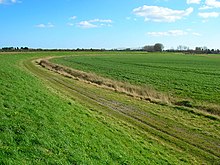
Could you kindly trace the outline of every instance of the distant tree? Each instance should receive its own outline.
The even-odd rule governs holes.
[[[178,45],[180,46],[177,46],[177,50],[182,50],[182,45]]]
[[[145,51],[152,52],[156,51],[154,49],[154,46],[148,45],[144,46],[143,49]]]
[[[181,51],[185,50],[185,46],[181,45],[180,44],[177,48],[177,50]]]
[[[159,43],[156,43],[154,46],[154,51],[161,52],[162,52],[164,48],[163,44]]]
[[[2,50],[5,51],[10,51],[14,50],[14,47],[3,47]]]
[[[208,48],[205,46],[203,46],[202,49],[203,51],[207,51]]]
[[[202,48],[201,47],[197,47],[196,46],[195,51],[200,52],[202,51]]]
[[[28,50],[30,48],[26,47],[22,47],[19,49],[24,50]]]
[[[210,49],[208,49],[207,52],[207,54],[211,54],[212,53]]]
[[[182,51],[190,50],[189,49],[189,47],[183,45],[179,45],[177,48],[177,50]]]

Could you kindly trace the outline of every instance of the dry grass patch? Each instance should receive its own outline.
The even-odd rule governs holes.
[[[155,103],[164,104],[168,104],[172,103],[170,97],[165,94],[157,92],[157,91],[149,87],[145,86],[146,87],[140,86],[136,86],[128,83],[116,81],[102,77],[92,73],[88,73],[74,69],[66,67],[61,65],[55,64],[52,63],[47,60],[38,60],[37,63],[42,66],[50,70],[54,71],[67,77],[72,78],[89,83],[100,86],[100,87],[109,89],[134,97],[149,101]]]

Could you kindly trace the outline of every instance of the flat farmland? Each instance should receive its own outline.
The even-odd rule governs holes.
[[[100,59],[100,65],[105,63],[102,58],[108,60],[112,59],[117,62],[117,58],[121,59],[125,58],[125,62],[133,57],[146,59],[147,54],[138,53],[116,52],[52,52],[13,53],[0,53],[0,95],[0,164],[135,164],[219,164],[220,160],[220,129],[220,120],[218,116],[212,114],[202,113],[192,108],[173,105],[166,105],[154,103],[139,99],[92,84],[66,76],[40,66],[38,61],[45,59],[68,61],[75,59],[88,60]],[[119,75],[118,80],[127,82],[128,80],[119,79]],[[120,67],[118,63],[117,66],[112,66],[112,68]],[[137,85],[143,85],[134,82],[130,82]],[[71,67],[76,66],[71,63]],[[106,63],[107,66],[111,64]]]
[[[85,56],[80,56],[57,58],[50,60],[53,62],[87,72],[91,72],[112,79],[142,86],[148,86],[155,89],[155,90],[163,92],[170,96],[187,100],[192,103],[208,104],[211,103],[219,105],[220,103],[220,55],[189,55],[174,53],[157,53],[129,52],[127,53],[109,53],[105,55]]]

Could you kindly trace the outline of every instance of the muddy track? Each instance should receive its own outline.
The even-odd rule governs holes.
[[[84,84],[81,82],[74,83],[75,80],[69,79],[55,73],[42,68],[36,65],[36,63],[30,60],[22,62],[26,69],[27,69],[35,75],[45,81],[49,82],[53,87],[66,95],[71,98],[78,99],[81,103],[85,102],[87,105],[101,107],[106,110],[110,114],[124,120],[137,127],[144,133],[150,134],[169,146],[175,147],[180,149],[184,151],[190,148],[197,156],[199,155],[203,158],[210,161],[210,162],[215,161],[209,158],[210,154],[211,155],[216,158],[214,159],[219,161],[220,155],[218,151],[220,147],[218,141],[214,144],[212,144],[214,148],[209,148],[210,142],[206,143],[206,138],[188,131],[183,126],[179,125],[178,129],[174,130],[176,128],[174,127],[170,129],[165,129],[166,121],[161,120],[142,110],[135,106],[125,104],[114,98],[110,99],[106,97],[101,93],[94,93],[91,89],[87,88],[88,84]],[[193,140],[199,137],[205,145],[201,145]],[[186,138],[181,136],[182,133],[186,134]]]

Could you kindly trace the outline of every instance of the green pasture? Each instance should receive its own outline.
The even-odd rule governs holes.
[[[158,54],[107,52],[34,52],[32,53],[0,53],[0,164],[12,165],[27,164],[115,164],[163,164],[219,164],[220,160],[219,148],[220,142],[220,123],[219,119],[197,113],[188,108],[159,105],[140,100],[75,80],[67,78],[42,68],[33,61],[34,59],[52,56],[66,56],[65,58],[53,59],[52,61],[64,64],[75,68],[97,73],[104,76],[141,85],[151,85],[155,88],[175,95],[203,100],[206,98],[210,102],[218,103],[219,81],[219,56],[190,56],[171,54]],[[196,87],[197,83],[203,86]],[[173,88],[178,86],[181,90]],[[190,89],[194,90],[194,92],[187,91]],[[201,89],[207,89],[197,93]]]
[[[134,52],[120,53],[110,52],[106,55],[86,56],[86,54],[82,56],[66,57],[53,59],[50,61],[70,67],[88,72],[92,72],[102,76],[121,81],[129,82],[133,84],[145,86],[149,86],[159,91],[162,91],[171,96],[197,101],[211,103],[220,104],[220,55],[198,55],[171,53],[158,53]]]

